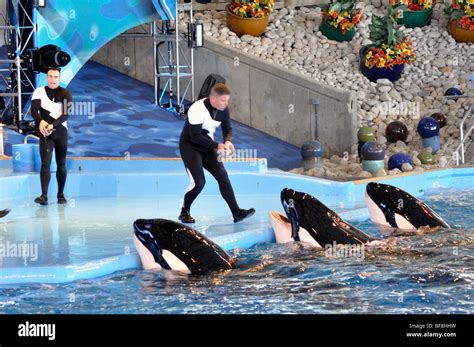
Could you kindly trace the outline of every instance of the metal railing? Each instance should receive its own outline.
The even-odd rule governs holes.
[[[459,164],[460,155],[461,157],[461,163],[464,164],[465,162],[465,149],[468,147],[464,145],[466,142],[471,141],[471,134],[474,130],[474,124],[471,124],[468,128],[466,134],[464,134],[464,125],[467,120],[472,116],[474,108],[474,104],[471,105],[468,111],[467,111],[460,124],[460,144],[453,153],[452,157],[450,159],[447,164],[449,166],[455,159],[457,167]]]
[[[163,27],[160,32],[156,22],[153,23],[154,51],[154,74],[155,104],[162,106],[169,103],[163,103],[163,101],[167,92],[170,100],[168,108],[176,110],[184,110],[184,103],[190,91],[191,96],[190,100],[194,100],[194,53],[192,48],[188,49],[188,45],[183,45],[181,38],[185,33],[179,31],[183,29],[181,15],[188,12],[188,23],[193,24],[193,12],[192,3],[178,3],[176,7],[174,31],[169,32]],[[161,92],[159,92],[162,80],[164,81],[164,85]],[[166,48],[160,50],[160,46],[165,43]],[[182,80],[185,87],[182,93],[181,82]],[[175,96],[175,100],[176,106],[172,104]],[[175,85],[176,93],[173,91]]]
[[[4,142],[3,135],[4,137],[3,130],[3,125],[0,125],[0,156],[4,156]]]

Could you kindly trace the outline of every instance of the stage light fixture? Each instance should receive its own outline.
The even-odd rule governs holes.
[[[44,8],[46,5],[46,0],[34,0],[33,2],[33,6],[39,8]]]
[[[58,68],[66,66],[71,60],[70,55],[65,52],[61,50],[61,48],[55,45],[47,45],[37,49],[32,49],[26,52],[22,57],[28,64],[30,69],[36,72],[40,72],[45,73],[51,68]]]
[[[191,48],[196,48],[203,47],[203,24],[201,23],[188,23],[188,47]]]

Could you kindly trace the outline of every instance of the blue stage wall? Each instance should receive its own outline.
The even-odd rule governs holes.
[[[45,8],[34,9],[34,19],[39,27],[35,39],[37,48],[51,43],[58,46],[71,55],[71,62],[62,69],[62,86],[66,87],[84,64],[102,47],[108,42],[120,34],[138,25],[150,22],[160,17],[152,1],[148,0],[48,0]],[[46,84],[45,74],[39,74],[36,86],[41,86]]]

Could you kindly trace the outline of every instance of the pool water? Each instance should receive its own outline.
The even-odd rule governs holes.
[[[200,276],[191,276],[169,271],[126,270],[96,279],[81,280],[65,284],[36,284],[4,285],[0,287],[0,308],[3,313],[202,313],[208,314],[226,313],[474,313],[473,290],[474,190],[465,191],[441,189],[434,194],[429,194],[422,199],[452,225],[455,229],[393,237],[389,237],[382,245],[364,248],[363,257],[327,258],[325,252],[301,243],[283,244],[266,243],[244,250],[234,249],[229,252],[239,258],[239,267],[234,270]],[[180,203],[179,199],[161,199],[81,198],[65,208],[52,204],[47,208],[24,205],[24,209],[16,208],[3,227],[3,239],[15,236],[18,241],[27,235],[34,235],[45,244],[40,247],[38,265],[74,262],[115,254],[122,251],[125,243],[131,244],[131,221],[138,218],[158,217],[175,219]],[[278,200],[271,196],[243,197],[239,199],[243,206],[254,206],[259,211],[253,219],[234,225],[229,217],[213,211],[208,205],[223,203],[220,197],[210,195],[205,203],[196,203],[195,216],[204,215],[196,228],[212,238],[233,228],[237,231],[250,228],[269,228],[267,210],[280,209]],[[379,231],[368,221],[353,224],[373,235],[380,236]],[[15,232],[20,223],[25,235]],[[108,245],[103,245],[104,235],[108,235]],[[18,263],[7,266],[21,266],[21,260],[14,260]]]
[[[53,199],[47,207],[40,206],[24,199],[7,199],[2,201],[2,206],[14,206],[10,214],[0,222],[0,241],[4,244],[37,244],[38,257],[33,260],[16,257],[0,257],[2,267],[44,266],[76,264],[135,251],[131,236],[133,231],[133,221],[142,218],[162,218],[177,220],[182,204],[182,197],[162,195],[156,198],[145,197],[141,198],[133,197],[91,197],[69,198],[67,205],[58,205]],[[238,198],[241,207],[257,207],[257,214],[250,219],[237,224],[233,223],[232,216],[221,196],[201,195],[194,205],[192,212],[197,217],[196,229],[211,239],[220,236],[247,230],[254,231],[271,228],[268,221],[267,210],[258,206],[279,209],[279,200],[274,195],[244,195]]]

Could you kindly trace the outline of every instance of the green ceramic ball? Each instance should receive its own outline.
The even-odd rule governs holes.
[[[418,158],[423,165],[434,165],[436,162],[436,160],[434,156],[431,152],[427,151],[424,151],[418,154]]]
[[[376,136],[375,129],[374,129],[370,127],[361,127],[358,131],[357,136],[359,141],[361,142],[365,142],[376,141]]]

